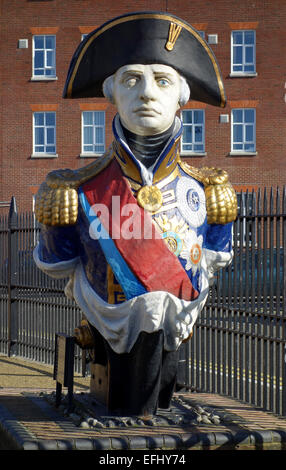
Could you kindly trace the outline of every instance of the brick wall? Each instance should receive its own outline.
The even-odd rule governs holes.
[[[188,162],[197,166],[217,166],[228,170],[232,183],[252,187],[285,185],[286,177],[285,86],[285,39],[286,5],[285,0],[266,1],[262,0],[159,0],[131,1],[89,0],[2,0],[2,10],[0,19],[1,33],[1,70],[1,98],[0,201],[8,201],[15,194],[19,210],[31,209],[33,194],[48,172],[56,168],[77,168],[92,161],[80,157],[81,145],[81,111],[92,101],[106,108],[106,145],[112,141],[111,122],[116,109],[103,99],[62,100],[62,93],[70,60],[82,34],[113,17],[126,12],[144,10],[158,10],[170,12],[205,30],[206,34],[218,34],[218,44],[211,46],[218,60],[223,75],[228,103],[224,110],[206,105],[206,157],[187,157]],[[256,29],[256,60],[257,76],[252,78],[230,78],[230,41],[232,28],[240,28],[242,23]],[[230,115],[232,107],[247,106],[248,102],[255,108],[257,113],[256,134],[257,156],[230,156],[231,132]],[[35,109],[57,109],[57,158],[32,158],[32,114]],[[58,80],[46,82],[31,81],[32,69],[32,36],[45,31],[55,31],[57,46],[56,64]],[[18,39],[28,39],[28,49],[17,49]],[[221,124],[218,117],[222,114],[229,114],[229,123]]]

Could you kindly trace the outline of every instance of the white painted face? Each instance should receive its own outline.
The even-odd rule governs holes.
[[[179,108],[179,103],[181,91],[181,83],[180,76],[172,67],[160,64],[142,65],[144,64],[131,64],[119,68],[113,79],[113,97],[114,103],[117,107],[122,123],[127,129],[136,134],[143,135],[154,135],[165,131],[171,126],[174,120],[176,112]]]

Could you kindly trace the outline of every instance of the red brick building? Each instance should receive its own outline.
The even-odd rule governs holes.
[[[115,110],[105,99],[67,100],[61,98],[70,60],[82,36],[113,17],[127,12],[145,10],[157,10],[172,13],[184,19],[197,28],[210,44],[218,60],[223,76],[228,103],[225,109],[217,108],[191,101],[184,108],[185,131],[182,145],[184,158],[194,166],[218,166],[228,171],[232,182],[239,189],[276,186],[283,186],[286,181],[286,108],[285,45],[286,1],[282,0],[269,1],[260,0],[139,0],[134,2],[102,0],[1,0],[1,53],[0,192],[1,213],[7,212],[2,204],[15,196],[19,210],[31,209],[35,192],[49,171],[56,168],[75,168],[85,165],[102,153],[112,140],[111,123]]]

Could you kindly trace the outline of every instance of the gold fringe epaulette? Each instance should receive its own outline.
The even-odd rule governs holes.
[[[186,173],[202,183],[205,191],[206,199],[207,220],[209,224],[225,224],[234,221],[237,216],[237,199],[236,194],[228,178],[228,175],[226,171],[212,167],[208,167],[196,168],[191,166],[184,162],[180,162],[180,165]]]
[[[103,157],[99,158],[94,162],[82,168],[75,170],[66,169],[54,170],[48,174],[46,180],[42,183],[36,196],[35,209],[35,214],[38,221],[43,224],[53,226],[61,226],[72,225],[76,223],[78,214],[78,197],[77,188],[104,169],[111,161],[113,157],[113,150],[111,147]]]

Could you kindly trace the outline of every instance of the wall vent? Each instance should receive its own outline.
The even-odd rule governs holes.
[[[21,49],[27,49],[28,47],[28,39],[19,39],[18,42],[18,48]]]
[[[218,35],[216,34],[209,34],[208,37],[208,43],[211,44],[218,44]]]

